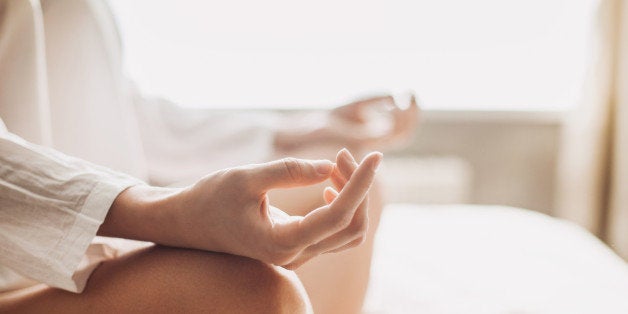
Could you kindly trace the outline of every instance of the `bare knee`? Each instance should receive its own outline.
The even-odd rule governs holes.
[[[309,306],[309,300],[301,283],[294,273],[256,260],[232,255],[191,250],[156,247],[153,256],[154,270],[167,280],[162,282],[165,289],[156,293],[169,300],[175,310],[185,310],[185,312],[204,311],[226,312],[233,313],[239,312],[274,313],[301,313],[308,312]]]
[[[223,254],[155,246],[126,254],[121,257],[104,263],[93,272],[83,293],[77,294],[51,288],[41,285],[32,291],[23,293],[10,299],[0,300],[0,307],[3,311],[22,313],[215,313],[311,313],[311,305],[302,285],[294,273],[247,258]]]
[[[224,263],[224,267],[231,270],[223,280],[231,290],[242,295],[233,299],[234,303],[228,305],[229,309],[240,309],[244,312],[267,313],[311,313],[311,306],[306,292],[300,280],[294,272],[277,266],[271,265],[252,259],[229,255],[222,255],[226,258],[220,263]]]
[[[251,274],[252,278],[260,278],[260,282],[256,285],[259,288],[268,290],[260,292],[260,290],[256,290],[255,297],[252,298],[256,304],[264,304],[259,308],[259,312],[276,313],[312,313],[311,305],[305,289],[300,280],[294,272],[280,267],[262,264],[261,262],[255,261],[258,266],[254,266]]]

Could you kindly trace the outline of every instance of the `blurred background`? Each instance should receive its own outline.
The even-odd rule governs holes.
[[[609,242],[616,250],[628,257],[628,204],[621,199],[623,164],[621,151],[626,149],[620,119],[625,108],[626,50],[628,17],[622,1],[583,0],[579,1],[553,0],[504,1],[499,0],[389,1],[326,0],[307,2],[280,0],[252,1],[178,1],[176,6],[165,0],[112,0],[111,4],[121,29],[128,73],[144,91],[170,98],[183,106],[240,110],[271,110],[292,111],[330,108],[366,94],[415,91],[422,101],[422,123],[410,147],[388,154],[384,170],[391,201],[430,204],[451,203],[496,204],[526,208],[575,221]]]

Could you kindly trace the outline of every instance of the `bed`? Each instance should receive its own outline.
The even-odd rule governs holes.
[[[383,215],[376,243],[371,279],[363,313],[382,313],[628,313],[628,267],[625,261],[587,231],[571,223],[527,210],[497,206],[441,205],[421,206],[405,204],[388,205]]]

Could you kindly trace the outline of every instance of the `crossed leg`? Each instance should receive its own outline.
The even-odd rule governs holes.
[[[306,292],[295,274],[282,268],[268,265],[252,259],[224,254],[156,246],[152,246],[147,248],[133,251],[115,259],[103,263],[92,274],[83,293],[76,294],[40,285],[0,296],[0,312],[31,313],[295,313],[312,312]]]

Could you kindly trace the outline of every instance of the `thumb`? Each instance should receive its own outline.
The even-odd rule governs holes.
[[[330,177],[335,165],[330,160],[308,160],[292,158],[286,158],[257,165],[252,168],[250,179],[260,188],[262,193],[275,188],[285,188],[312,185],[323,181]]]

